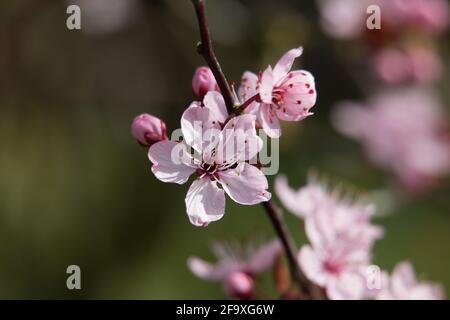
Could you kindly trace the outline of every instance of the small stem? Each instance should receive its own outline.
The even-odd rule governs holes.
[[[255,94],[255,95],[246,100],[239,108],[238,111],[239,113],[243,113],[245,110],[252,102],[260,100],[260,98],[259,94]]]
[[[274,205],[271,200],[262,203],[273,225],[278,236],[282,242],[288,260],[291,276],[292,278],[300,289],[300,293],[307,298],[320,298],[317,288],[307,279],[301,271],[297,262],[296,255],[296,248],[293,240],[290,235],[281,213]]]
[[[231,89],[227,80],[216,57],[212,44],[207,21],[206,15],[205,0],[192,0],[196,11],[200,32],[201,38],[201,42],[198,46],[198,52],[202,55],[212,71],[217,82],[224,99],[229,114],[233,114],[235,112],[234,107],[234,101]]]

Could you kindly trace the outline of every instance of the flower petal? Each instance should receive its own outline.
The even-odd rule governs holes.
[[[301,268],[307,278],[316,284],[323,287],[326,283],[328,278],[327,273],[323,270],[322,265],[322,261],[314,250],[309,244],[302,246],[298,255],[298,261]]]
[[[300,48],[295,48],[290,50],[283,55],[274,67],[273,72],[274,83],[276,83],[288,73],[292,67],[294,60],[301,55],[303,51],[303,47],[298,47]]]
[[[238,91],[239,98],[238,96],[240,102],[243,103],[250,98],[259,93],[258,92],[258,77],[255,73],[248,71],[243,73],[241,80],[241,85]],[[246,113],[250,113],[254,114],[259,106],[259,102],[252,102],[245,110]]]
[[[247,161],[253,159],[261,149],[263,145],[262,139],[257,136],[255,126],[256,116],[249,114],[244,114],[230,119],[222,130],[219,137],[217,146],[214,145],[216,154],[215,159],[216,162],[221,164]]]
[[[251,205],[267,201],[271,198],[271,194],[267,191],[268,187],[268,183],[264,174],[257,168],[247,163],[242,162],[234,169],[229,169],[218,173],[219,177],[219,181],[222,185],[223,188],[227,193],[235,202],[246,205]]]
[[[352,270],[343,272],[337,276],[331,277],[328,282],[326,289],[328,297],[332,300],[358,300],[363,299],[366,292],[366,282],[364,276],[357,271],[350,271]]]
[[[263,102],[268,104],[272,103],[272,93],[274,85],[274,82],[272,70],[271,66],[268,66],[263,73],[261,77],[261,81],[260,85],[259,90],[260,97]]]
[[[203,100],[204,106],[210,111],[209,115],[211,120],[217,122],[224,123],[228,117],[228,112],[224,100],[223,96],[218,92],[214,91],[209,91],[205,96]]]
[[[264,131],[269,137],[274,138],[279,138],[281,135],[281,128],[279,122],[279,121],[276,115],[272,110],[269,104],[261,104],[260,109],[259,115],[258,119]]]
[[[287,178],[283,174],[276,177],[274,188],[277,195],[284,207],[285,207],[291,212],[300,217],[304,217],[305,213],[300,208],[301,204],[298,200],[297,192],[293,190],[293,189],[289,187]]]
[[[211,222],[221,219],[224,214],[225,206],[225,200],[224,191],[218,187],[216,182],[211,180],[208,176],[203,178],[195,180],[190,187],[186,196],[185,201],[188,215],[191,223],[197,226],[206,226]]]
[[[203,260],[197,257],[189,257],[187,263],[188,267],[194,275],[202,279],[207,280],[220,280],[224,279],[227,274],[227,268],[220,264],[216,264],[214,265]]]
[[[166,141],[161,141],[154,144],[149,148],[148,156],[153,165],[151,169],[155,176],[161,181],[166,182],[181,184],[185,183],[191,174],[195,171],[195,167],[191,166],[189,162],[190,158],[186,151],[184,144],[173,141],[164,140]]]
[[[251,273],[257,274],[262,272],[268,268],[272,265],[282,249],[282,245],[279,239],[274,239],[258,249],[250,258],[248,264],[248,268]]]

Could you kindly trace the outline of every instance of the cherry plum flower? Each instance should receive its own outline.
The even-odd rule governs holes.
[[[367,17],[366,10],[371,1],[366,0],[319,0],[318,5],[321,16],[321,25],[326,33],[333,37],[341,39],[352,39],[360,36],[366,28],[366,21]]]
[[[422,191],[433,185],[437,178],[450,173],[450,142],[446,133],[447,129],[446,116],[440,104],[432,94],[424,89],[414,88],[408,88],[376,95],[364,106],[349,102],[340,104],[336,109],[332,117],[335,128],[341,133],[362,143],[365,152],[369,159],[377,166],[393,173],[398,182],[410,192],[417,192]]]
[[[252,205],[270,200],[271,194],[267,191],[268,183],[266,177],[259,169],[247,162],[255,157],[262,147],[262,140],[256,134],[254,115],[246,114],[228,119],[228,115],[223,98],[220,93],[211,91],[206,94],[203,101],[203,105],[197,102],[193,102],[183,115],[181,121],[181,128],[185,143],[174,141],[161,141],[151,146],[148,153],[154,175],[161,181],[180,184],[184,184],[193,173],[197,178],[192,182],[185,199],[187,213],[191,223],[197,226],[206,226],[211,222],[221,219],[225,209],[225,192],[236,202],[245,205]],[[194,153],[187,151],[186,145],[193,149]]]
[[[368,17],[367,8],[371,5],[376,5],[380,7],[381,15],[381,29],[387,29],[391,32],[399,32],[410,27],[428,32],[434,34],[442,32],[449,26],[450,18],[450,9],[447,0],[360,0],[356,1],[352,0],[318,0],[318,5],[321,17],[321,24],[324,31],[331,36],[340,39],[354,39],[363,36],[367,29],[366,22]]]
[[[311,183],[295,192],[288,186],[287,181],[284,177],[277,177],[275,188],[276,192],[283,204],[299,217],[304,218],[306,233],[311,244],[302,246],[298,256],[299,263],[303,271],[310,281],[324,288],[328,297],[332,299],[360,299],[365,298],[367,294],[365,272],[370,264],[371,254],[371,249],[375,240],[380,238],[383,234],[382,228],[371,224],[370,219],[374,212],[373,206],[365,205],[340,198],[338,192],[328,190],[317,182]]]
[[[281,134],[281,130],[279,120],[290,121],[299,121],[311,115],[310,109],[315,105],[317,96],[315,86],[314,78],[308,71],[302,70],[291,70],[294,60],[302,54],[302,47],[289,50],[286,54],[284,54],[274,67],[268,66],[259,77],[255,74],[248,71],[244,73],[239,91],[241,102],[250,101],[251,103],[247,112],[255,114],[259,123],[270,138],[279,138]]]
[[[390,28],[396,29],[410,26],[415,27],[419,27],[423,30],[433,33],[438,33],[444,31],[449,26],[450,18],[450,6],[446,0],[378,0],[382,7],[382,18]]]
[[[277,239],[269,242],[256,249],[251,247],[240,248],[216,244],[213,248],[219,262],[213,264],[209,263],[197,257],[190,257],[188,260],[188,267],[196,276],[204,280],[215,281],[222,282],[227,296],[234,298],[249,299],[253,297],[254,291],[254,278],[272,266],[282,249],[281,242]]]
[[[420,282],[417,280],[411,263],[405,261],[396,265],[390,277],[384,272],[382,287],[375,296],[377,300],[440,300],[444,299],[444,291],[441,285],[429,282]]]
[[[442,72],[442,64],[439,57],[434,51],[434,50],[423,47],[415,47],[404,50],[389,48],[383,49],[376,53],[373,60],[373,67],[376,74],[381,80],[389,84],[398,84],[407,81],[414,81],[426,84],[438,79]]]

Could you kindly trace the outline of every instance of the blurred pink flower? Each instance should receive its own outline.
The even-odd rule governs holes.
[[[201,101],[208,91],[219,91],[218,85],[210,68],[202,66],[197,68],[193,76],[192,81],[192,89],[195,94]]]
[[[133,136],[141,145],[145,146],[149,146],[156,142],[167,139],[166,126],[164,122],[158,118],[149,114],[141,114],[134,118],[132,123],[131,130]]]
[[[381,29],[387,29],[391,31],[400,31],[406,27],[412,27],[433,33],[437,33],[445,30],[449,25],[450,17],[448,0],[338,0],[318,0],[322,27],[326,33],[336,38],[347,39],[353,39],[359,37],[368,30],[366,24],[368,16],[366,11],[369,5],[378,5],[381,10]]]
[[[378,0],[382,6],[382,18],[390,28],[398,28],[406,26],[419,27],[429,32],[436,33],[443,31],[449,26],[450,18],[450,9],[447,0]]]
[[[333,37],[343,39],[352,39],[360,36],[366,28],[366,21],[367,17],[366,10],[368,6],[371,2],[366,0],[318,0],[318,4],[321,16],[321,23],[322,27],[326,33]]]
[[[404,50],[389,48],[383,49],[376,53],[373,60],[373,67],[376,74],[383,81],[390,84],[398,84],[405,81],[412,80],[421,83],[429,83],[439,78],[442,71],[442,65],[439,57],[433,50],[422,47],[415,47]]]
[[[412,265],[408,262],[402,262],[397,264],[390,277],[385,274],[383,278],[382,288],[378,292],[375,297],[380,300],[440,300],[444,299],[444,291],[441,285],[429,282],[421,282],[417,281]]]
[[[375,240],[379,239],[383,234],[383,229],[370,223],[370,219],[374,212],[373,207],[346,200],[340,197],[338,192],[329,190],[317,182],[313,182],[295,192],[289,187],[285,178],[281,176],[276,178],[275,189],[282,203],[296,215],[305,219],[305,230],[311,245],[303,245],[298,256],[300,265],[308,279],[325,289],[328,297],[332,299],[361,299],[365,297],[367,292],[366,285],[365,271],[369,265],[371,256],[371,249]]]
[[[242,85],[239,91],[241,97],[249,97],[252,92],[260,94],[256,102],[261,102],[258,109],[251,105],[247,112],[253,112],[257,117],[258,121],[268,136],[272,138],[278,138],[282,134],[278,118],[285,121],[299,121],[313,114],[309,111],[314,105],[316,101],[317,95],[315,87],[314,78],[309,72],[302,70],[298,70],[290,71],[294,61],[298,57],[302,54],[302,47],[290,50],[282,56],[273,69],[269,65],[259,78],[254,74],[250,72],[245,72],[242,78]]]
[[[213,249],[218,261],[216,264],[209,263],[197,257],[190,257],[187,262],[190,270],[198,277],[204,280],[219,281],[223,282],[225,292],[230,297],[235,298],[248,299],[252,298],[254,291],[254,278],[273,265],[282,248],[280,241],[277,239],[271,241],[256,249],[250,247],[242,248],[237,248],[221,245],[215,245]]]
[[[211,222],[221,219],[225,209],[225,191],[235,202],[246,205],[253,205],[270,199],[271,195],[267,190],[268,184],[266,177],[259,169],[247,162],[256,156],[262,147],[262,140],[256,135],[255,122],[255,116],[248,114],[229,119],[223,98],[220,93],[210,91],[204,96],[203,105],[195,102],[184,112],[181,121],[181,128],[185,143],[197,153],[193,155],[186,148],[184,143],[173,141],[161,141],[151,146],[148,154],[150,160],[153,164],[152,171],[160,181],[182,184],[186,182],[191,174],[196,173],[197,177],[193,182],[189,189],[185,199],[188,215],[191,223],[197,226],[206,226]]]
[[[335,128],[343,134],[360,141],[369,159],[377,166],[393,173],[396,178],[408,191],[415,192],[421,191],[431,186],[436,179],[450,172],[450,140],[443,134],[447,129],[446,116],[441,106],[432,93],[420,88],[406,88],[380,94],[374,97],[364,107],[350,102],[342,103],[337,107],[332,117]]]

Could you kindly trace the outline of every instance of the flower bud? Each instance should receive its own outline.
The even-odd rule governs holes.
[[[198,98],[202,100],[205,94],[209,91],[219,91],[218,86],[211,69],[205,66],[202,66],[197,68],[192,79],[192,87],[193,91]]]
[[[228,297],[232,298],[245,299],[251,299],[253,295],[254,287],[254,282],[251,276],[243,272],[232,272],[226,277],[224,285],[225,287],[225,291]]]
[[[131,128],[131,131],[134,138],[143,146],[149,146],[156,142],[167,139],[166,130],[166,126],[164,122],[158,118],[153,116],[149,114],[141,114],[134,118]]]

